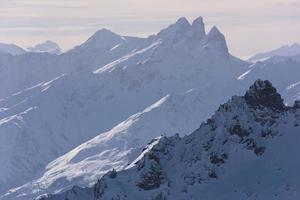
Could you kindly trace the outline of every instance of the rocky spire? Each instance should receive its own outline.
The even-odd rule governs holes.
[[[266,107],[270,108],[274,110],[284,110],[285,106],[281,97],[281,96],[268,80],[263,81],[259,79],[255,81],[255,82],[249,89],[246,93],[245,95],[245,99],[247,103],[257,108],[262,107]]]
[[[205,37],[206,33],[205,32],[205,25],[203,21],[203,19],[201,16],[197,18],[193,21],[192,25],[192,29],[196,36],[197,37],[201,39]]]
[[[207,44],[215,50],[219,52],[220,52],[225,55],[229,55],[227,44],[225,38],[225,37],[219,30],[215,25],[209,32],[206,37],[207,43]]]

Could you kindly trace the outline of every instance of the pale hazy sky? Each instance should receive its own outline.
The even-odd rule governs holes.
[[[284,44],[290,44],[294,42],[300,42],[300,0],[0,0],[0,42],[7,43],[14,43],[23,47],[27,47],[39,42],[49,39],[55,41],[64,49],[70,48],[83,42],[96,31],[104,27],[110,29],[115,32],[126,35],[145,36],[158,32],[161,29],[174,22],[180,17],[184,16],[191,20],[199,16],[203,16],[208,29],[213,25],[217,25],[225,35],[231,52],[235,55],[242,57],[258,52],[275,48]]]

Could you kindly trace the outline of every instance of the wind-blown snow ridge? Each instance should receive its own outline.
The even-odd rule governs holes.
[[[129,59],[130,58],[143,53],[149,50],[157,48],[160,43],[161,45],[161,41],[159,39],[158,41],[153,43],[147,47],[140,50],[135,50],[129,54],[124,56],[121,58],[113,62],[98,69],[94,71],[95,74],[99,74],[105,72],[109,70],[110,72],[112,71],[114,66],[120,64],[125,61]]]

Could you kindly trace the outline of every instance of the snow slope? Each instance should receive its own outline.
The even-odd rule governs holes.
[[[44,42],[36,45],[34,47],[30,47],[26,49],[30,52],[39,53],[45,53],[54,54],[58,55],[62,53],[60,48],[58,44],[49,40],[48,40]]]
[[[246,70],[247,63],[231,56],[228,51],[225,38],[216,27],[204,35],[204,25],[201,18],[196,19],[191,25],[184,17],[157,34],[144,39],[118,36],[106,30],[101,30],[82,45],[62,55],[32,54],[12,60],[10,67],[5,68],[5,75],[20,76],[31,83],[24,84],[12,82],[5,78],[4,84],[17,88],[26,84],[31,86],[4,98],[0,102],[0,149],[0,162],[5,164],[0,166],[0,195],[7,193],[8,189],[13,189],[43,175],[46,165],[51,161],[66,153],[77,146],[110,129],[134,114],[141,111],[167,95],[176,95],[192,89],[196,90],[200,99],[204,99],[207,103],[199,105],[199,109],[203,114],[199,121],[209,116],[219,104],[231,95],[234,90],[229,88],[236,81],[236,77]],[[20,68],[24,68],[24,74],[16,73]],[[34,69],[30,75],[26,68]],[[9,80],[19,80],[17,77]],[[44,73],[47,69],[50,73]],[[102,46],[101,41],[105,41]],[[27,64],[29,59],[31,64]],[[22,67],[17,67],[19,63]]]
[[[24,199],[34,199],[38,194],[63,191],[66,189],[70,189],[73,185],[90,186],[98,180],[104,173],[113,168],[120,170],[127,166],[127,164],[131,162],[139,155],[143,148],[150,140],[163,134],[167,136],[171,135],[175,132],[185,135],[198,127],[200,120],[205,117],[201,115],[201,105],[206,103],[208,99],[201,98],[195,90],[191,90],[183,94],[175,95],[167,95],[154,104],[142,111],[132,116],[109,131],[101,134],[89,141],[82,144],[61,157],[48,164],[43,175],[39,178],[17,189],[6,194],[3,198]],[[25,196],[16,197],[25,193]]]
[[[300,54],[300,44],[296,43],[295,43],[291,45],[286,45],[274,50],[268,52],[260,53],[257,54],[248,59],[248,61],[252,62],[263,61],[268,59],[274,56],[279,56],[290,57],[295,56]]]
[[[182,138],[177,135],[170,137],[160,137],[154,140],[146,147],[141,155],[124,170],[118,171],[112,170],[105,175],[91,188],[81,188],[76,186],[64,193],[53,195],[41,195],[38,200],[62,200],[117,199],[121,200],[130,199],[155,199],[159,200],[166,199],[218,199],[222,200],[233,199],[255,199],[259,200],[278,199],[296,200],[299,196],[300,184],[297,174],[300,164],[298,157],[300,122],[300,103],[296,102],[293,107],[286,107],[276,90],[269,81],[257,80],[243,96],[235,96],[226,103],[220,106],[216,113],[191,134]]]
[[[13,56],[18,55],[24,54],[27,52],[21,48],[13,44],[8,44],[0,43],[0,54],[9,54]]]

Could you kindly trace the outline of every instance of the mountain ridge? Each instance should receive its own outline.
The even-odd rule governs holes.
[[[140,157],[123,171],[112,170],[105,175],[91,188],[80,188],[75,186],[70,190],[61,194],[53,195],[42,195],[36,199],[41,200],[57,200],[68,199],[73,200],[82,198],[89,199],[134,199],[138,198],[147,199],[183,199],[216,198],[220,199],[239,198],[271,199],[275,196],[282,199],[297,199],[297,189],[300,184],[292,175],[300,164],[299,162],[294,163],[287,154],[296,155],[296,150],[300,140],[293,140],[299,136],[300,111],[298,107],[299,101],[292,107],[284,106],[282,110],[274,110],[272,106],[263,104],[263,99],[273,99],[272,103],[277,106],[278,101],[276,89],[267,81],[257,80],[243,97],[234,96],[226,103],[221,105],[214,115],[189,135],[182,138],[177,135],[170,137],[161,137],[152,141],[144,150]],[[283,174],[278,178],[270,182],[263,177],[271,177],[276,174]],[[256,97],[255,102],[247,100],[250,94]],[[285,147],[279,148],[280,143]],[[225,187],[226,193],[223,193]]]

